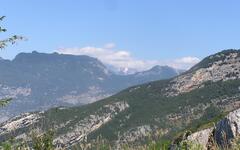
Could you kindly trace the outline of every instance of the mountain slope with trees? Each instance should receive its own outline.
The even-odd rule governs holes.
[[[155,69],[150,69],[150,70],[129,75],[120,75],[113,73],[103,64],[97,59],[87,56],[81,56],[67,55],[55,53],[50,54],[40,53],[35,51],[31,53],[20,53],[12,60],[0,60],[0,70],[5,70],[0,73],[0,97],[5,98],[13,98],[13,101],[6,107],[0,111],[1,116],[5,117],[8,116],[13,116],[23,112],[35,111],[39,110],[39,111],[48,109],[52,107],[61,106],[73,106],[87,104],[114,94],[125,88],[135,85],[161,79],[171,78],[178,75],[178,71],[172,68],[165,66],[156,66]]]
[[[158,136],[161,140],[166,139],[175,139],[179,133],[187,129],[195,131],[203,125],[210,124],[219,120],[227,113],[239,108],[240,106],[239,100],[240,82],[240,50],[226,50],[208,57],[188,71],[172,79],[157,81],[135,86],[127,89],[115,95],[97,102],[80,107],[65,108],[63,107],[51,109],[47,111],[39,113],[32,113],[11,119],[1,125],[2,132],[1,136],[1,140],[7,139],[11,135],[17,136],[24,135],[32,129],[37,127],[41,131],[46,131],[54,127],[56,133],[54,143],[60,146],[70,147],[80,142],[90,142],[99,136],[110,141],[111,144],[117,146],[129,143],[136,145],[144,143],[147,139],[149,135],[153,136]]]

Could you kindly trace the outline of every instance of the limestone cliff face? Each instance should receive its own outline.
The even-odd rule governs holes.
[[[212,143],[209,142],[216,141],[213,143],[215,143],[220,147],[229,147],[233,144],[233,140],[234,140],[239,137],[240,133],[240,109],[238,109],[230,113],[224,118],[217,123],[215,127],[210,128],[202,130],[201,130],[190,135],[185,139],[188,141],[190,141],[200,145],[205,149],[210,149]]]
[[[78,142],[83,140],[87,138],[88,135],[96,130],[105,124],[110,121],[119,113],[127,109],[130,106],[125,102],[117,102],[115,103],[106,105],[102,108],[100,109],[105,109],[105,111],[103,113],[101,110],[97,110],[96,113],[89,116],[80,121],[75,125],[73,130],[72,130],[66,134],[61,135],[54,140],[54,143],[57,145],[65,145],[70,146],[75,144]]]
[[[67,133],[58,135],[54,140],[54,144],[60,147],[63,145],[67,147],[68,147],[86,139],[89,134],[90,134],[113,119],[115,118],[115,116],[129,108],[129,104],[123,101],[119,101],[121,102],[117,102],[105,105],[94,111],[96,112],[87,116],[81,120],[78,120],[74,117],[70,119],[70,120],[63,124],[56,124],[53,129],[62,129],[67,128],[68,125],[71,124],[73,125],[71,130]],[[0,135],[2,139],[9,134],[15,133],[14,137],[18,137],[18,139],[27,139],[29,135],[28,135],[31,131],[35,131],[37,129],[30,130],[29,133],[23,132],[24,133],[19,132],[24,129],[31,126],[32,127],[36,124],[41,123],[41,119],[45,116],[42,115],[43,111],[39,113],[26,113],[21,115],[1,124],[0,125]],[[38,128],[39,132],[44,132],[39,128]],[[66,108],[61,108],[64,109],[68,109]]]
[[[235,138],[239,136],[240,132],[240,109],[237,110],[230,113],[216,125],[216,128],[214,133],[214,137],[218,145],[224,146],[226,144],[231,144],[231,141]]]
[[[188,142],[189,141],[193,141],[192,142],[201,144],[203,148],[204,149],[206,150],[208,146],[209,138],[211,136],[213,129],[214,128],[208,128],[210,129],[205,129],[198,132],[194,133],[187,137]]]
[[[164,90],[168,91],[166,93],[167,96],[175,96],[179,94],[189,92],[197,88],[199,88],[203,87],[202,83],[209,81],[215,82],[220,81],[225,81],[229,80],[238,79],[240,78],[240,59],[239,52],[235,51],[237,52],[226,53],[228,54],[215,55],[208,58],[210,60],[212,60],[212,62],[207,64],[209,65],[205,68],[199,68],[195,70],[189,72],[185,74],[179,76],[172,80],[171,83],[167,89]],[[219,58],[219,60],[215,61],[213,60],[217,58]]]

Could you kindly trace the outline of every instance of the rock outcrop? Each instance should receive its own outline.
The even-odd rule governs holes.
[[[210,135],[211,136],[213,129],[214,128],[208,128],[210,129],[205,129],[198,132],[196,132],[188,136],[187,139],[189,141],[191,141],[195,143],[201,144],[204,149],[207,149],[209,140]]]
[[[197,88],[199,88],[203,87],[203,83],[209,81],[215,82],[220,81],[225,81],[229,80],[238,79],[240,78],[240,60],[239,53],[238,51],[226,54],[216,55],[210,57],[207,59],[213,60],[217,58],[222,58],[217,61],[213,61],[212,63],[208,63],[208,67],[206,68],[200,68],[196,70],[191,71],[185,74],[179,76],[172,80],[171,83],[167,89],[164,90],[168,91],[166,93],[167,96],[175,96],[180,94],[183,93],[189,92]]]
[[[224,118],[217,123],[215,127],[210,128],[202,130],[201,130],[190,135],[186,138],[186,141],[190,141],[200,145],[205,149],[210,149],[210,147],[212,143],[209,143],[213,140],[215,144],[216,144],[220,147],[231,147],[232,143],[233,145],[233,140],[239,137],[240,133],[240,109],[238,109],[230,113]]]
[[[80,141],[85,140],[89,134],[93,132],[108,122],[112,120],[115,116],[129,108],[129,104],[124,101],[119,101],[121,102],[117,102],[109,104],[104,105],[104,106],[97,109],[95,113],[91,114],[79,121],[75,120],[72,118],[74,120],[70,120],[64,124],[59,124],[54,126],[55,129],[61,129],[66,128],[67,125],[73,122],[75,122],[75,124],[69,132],[65,134],[62,134],[58,136],[54,139],[54,144],[60,147],[65,146],[63,147],[68,147],[75,144]],[[3,136],[13,132],[16,132],[20,130],[23,130],[28,127],[33,126],[34,126],[35,123],[39,123],[40,119],[44,116],[40,115],[44,112],[39,112],[41,113],[26,113],[12,119],[4,123],[0,124],[0,132],[1,130],[0,136]],[[17,139],[25,139],[28,135],[25,133],[21,134],[16,134]],[[34,130],[29,131],[30,132]]]
[[[214,133],[214,137],[218,145],[222,146],[229,145],[230,145],[232,140],[237,137],[240,133],[240,109],[239,109],[230,113],[216,125],[216,128]]]
[[[87,138],[88,135],[102,126],[111,120],[119,113],[125,110],[129,107],[128,103],[127,103],[123,101],[122,102],[118,102],[111,104],[104,105],[104,107],[97,110],[95,114],[90,115],[77,123],[72,131],[65,134],[61,135],[54,140],[54,143],[59,146],[61,147],[61,145],[66,146],[68,147],[77,143],[78,142],[83,140]]]

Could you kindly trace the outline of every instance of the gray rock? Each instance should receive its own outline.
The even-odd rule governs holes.
[[[240,131],[240,109],[238,109],[230,113],[216,125],[216,128],[214,134],[215,139],[218,145],[223,146],[231,144],[231,140],[232,140],[237,136],[239,135]]]
[[[192,134],[187,137],[187,141],[195,142],[196,143],[201,145],[206,150],[209,143],[208,142],[212,135],[211,133],[213,133],[215,142],[221,147],[227,147],[231,146],[232,142],[240,133],[240,109],[238,109],[230,113],[224,118],[218,122],[214,128],[210,128],[199,131]]]
[[[208,128],[210,129],[205,129],[194,133],[187,137],[187,140],[190,141],[191,141],[197,144],[201,145],[204,150],[207,150],[208,140],[209,142],[209,137],[211,136],[213,129],[214,128]]]

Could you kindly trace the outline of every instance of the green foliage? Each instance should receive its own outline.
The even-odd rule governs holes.
[[[25,39],[21,36],[14,35],[14,36],[8,38],[3,40],[0,40],[0,49],[4,49],[7,45],[8,43],[15,44],[17,40],[21,40]],[[6,105],[7,104],[13,99],[9,98],[6,98],[8,99],[1,99],[0,101],[0,105],[1,107]],[[1,32],[5,32],[8,30],[0,26],[0,34]],[[4,20],[3,19],[6,17],[4,16],[0,16],[0,22]]]
[[[0,149],[3,150],[30,150],[30,147],[26,144],[28,143],[23,142],[20,142],[20,143],[17,141],[13,139],[11,139],[5,142],[2,142],[0,145]]]
[[[13,98],[4,98],[6,99],[1,99],[0,102],[0,107],[6,106],[12,99]]]
[[[43,134],[38,133],[34,132],[31,135],[31,141],[20,141],[13,139],[11,139],[5,142],[2,142],[0,145],[0,149],[5,150],[28,150],[32,149],[37,150],[53,150],[57,148],[53,145],[53,138],[54,132],[51,130],[49,130],[49,131]]]
[[[0,49],[3,49],[9,44],[7,43],[14,44],[19,40],[23,40],[24,38],[24,37],[16,35],[12,35],[14,36],[1,40],[0,41]],[[4,106],[9,103],[12,99],[10,98],[6,98],[8,99],[4,99],[0,100],[0,106]],[[1,32],[5,32],[8,30],[0,26],[0,34]],[[3,21],[6,16],[0,16],[0,22]]]
[[[149,139],[149,141],[148,143],[143,145],[125,144],[118,147],[119,148],[123,150],[169,150],[171,146],[173,146],[169,140],[161,140]],[[90,145],[86,145],[76,146],[72,149],[89,150],[112,150],[116,149],[116,145],[111,145],[108,143],[109,142],[98,137],[97,140],[98,141],[92,142]],[[200,144],[193,142],[187,141],[183,141],[177,145],[176,145],[173,147],[177,150],[204,150],[202,146]]]
[[[97,149],[95,150],[111,150],[111,145],[108,143],[110,142],[104,139],[103,140],[101,136],[99,137],[91,143],[91,149],[93,150]]]
[[[13,148],[12,149],[12,144],[9,142],[3,142],[5,143],[1,143],[1,149],[6,150],[12,150]]]
[[[189,141],[185,141],[181,142],[181,143],[178,147],[179,150],[204,150],[203,146],[197,143]]]
[[[156,141],[170,140],[174,138],[176,134],[184,130],[189,129],[193,132],[205,128],[212,126],[224,116],[227,112],[223,109],[219,109],[215,104],[218,99],[228,98],[226,102],[230,103],[236,101],[240,97],[232,98],[228,97],[239,95],[239,90],[240,80],[236,80],[221,82],[209,82],[205,84],[204,88],[197,89],[187,93],[174,97],[164,97],[159,89],[164,88],[168,81],[165,81],[160,81],[147,84],[141,86],[134,91],[130,92],[130,89],[134,89],[135,87],[127,89],[116,95],[101,101],[80,107],[66,108],[63,109],[57,108],[52,109],[43,114],[42,122],[46,123],[41,125],[45,131],[46,129],[52,128],[52,124],[61,124],[71,120],[64,128],[58,129],[55,133],[57,136],[68,132],[81,120],[90,115],[95,113],[98,109],[107,104],[125,100],[130,106],[127,110],[119,114],[106,124],[88,136],[88,140],[96,139],[100,134],[107,141],[102,147],[106,148],[110,145],[113,146],[113,140],[117,139],[117,134],[126,132],[135,127],[148,124],[154,125],[160,128],[170,130],[167,134],[157,140],[152,140],[148,146],[152,148],[162,146],[161,143]],[[175,121],[172,125],[165,117],[170,113],[175,113],[184,114],[185,109],[179,109],[188,106],[192,108],[199,106],[198,104],[211,104],[204,112],[204,114],[200,108],[201,117],[197,119],[193,119],[183,118],[177,122]],[[224,103],[221,103],[221,105],[228,105]],[[130,118],[126,119],[129,114]],[[154,119],[158,117],[158,121]],[[188,121],[188,125],[184,123]],[[41,147],[37,143],[37,147]],[[42,140],[37,140],[41,143]]]
[[[227,113],[224,109],[220,109],[215,103],[217,100],[221,99],[229,98],[226,104],[221,102],[223,106],[238,100],[239,97],[235,98],[230,98],[239,94],[239,90],[240,80],[234,80],[222,82],[211,82],[205,83],[204,88],[197,89],[187,93],[174,97],[164,97],[161,89],[165,88],[169,81],[170,80],[164,80],[150,83],[139,86],[139,88],[133,87],[125,90],[114,96],[85,106],[62,109],[55,108],[44,113],[43,122],[48,122],[42,126],[46,129],[50,128],[52,124],[61,124],[67,122],[71,118],[71,122],[67,124],[65,128],[62,128],[56,131],[56,135],[64,134],[70,131],[73,126],[85,117],[95,113],[98,109],[107,104],[110,104],[119,101],[126,101],[130,106],[127,110],[119,114],[106,124],[102,126],[97,130],[91,133],[88,137],[89,140],[96,139],[100,134],[105,139],[109,140],[110,142],[117,139],[118,133],[123,133],[128,131],[133,128],[147,124],[156,126],[162,129],[167,129],[170,131],[163,137],[167,139],[171,139],[175,137],[176,133],[190,128],[193,132],[202,128],[206,128],[212,126]],[[199,110],[189,115],[185,115],[186,106],[193,108],[198,107],[199,104],[210,105],[206,110],[199,109]],[[172,123],[167,120],[166,116],[172,113],[181,114],[182,118]],[[202,114],[201,117],[196,119],[190,117],[195,114]],[[126,119],[126,115],[131,118]]]
[[[171,144],[171,142],[166,140],[160,140],[158,141],[150,141],[150,142],[148,145],[147,143],[146,150],[168,150]]]
[[[20,40],[24,40],[25,38],[23,36],[13,35],[14,36],[4,39],[0,40],[0,49],[2,49],[7,48],[5,47],[9,45],[7,44],[14,44],[18,41]],[[8,30],[0,26],[0,34],[1,32],[5,32]],[[0,22],[4,20],[5,16],[0,16]]]
[[[32,142],[33,146],[32,146],[34,150],[52,150],[54,149],[53,140],[53,135],[54,135],[53,131],[47,131],[49,132],[42,134],[44,135],[40,135],[35,133],[32,134]]]

